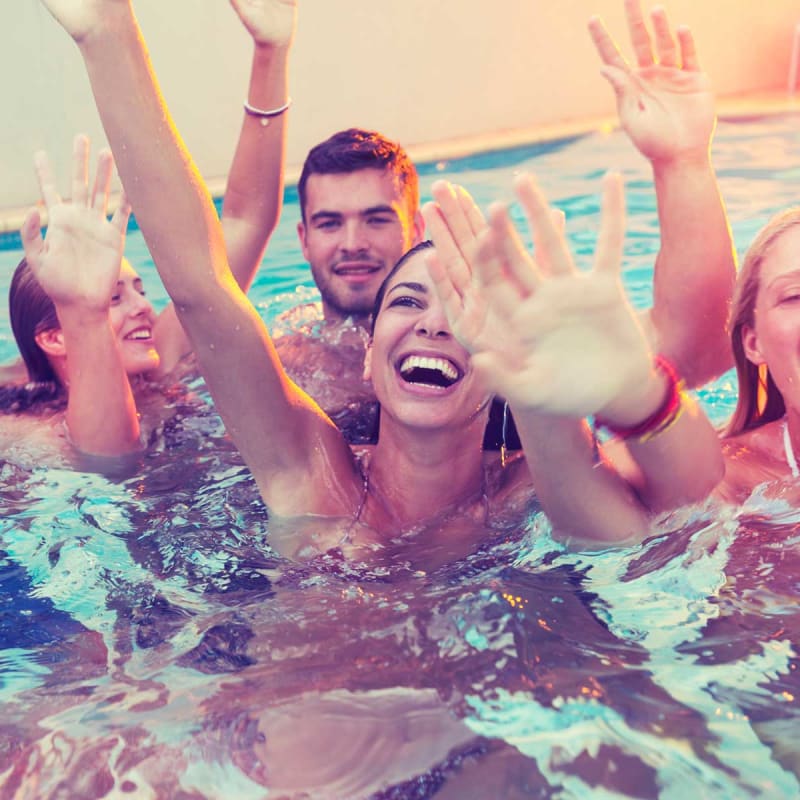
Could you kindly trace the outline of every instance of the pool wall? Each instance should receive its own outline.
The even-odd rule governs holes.
[[[407,145],[415,156],[420,145],[519,130],[529,130],[614,114],[613,94],[598,73],[598,62],[584,24],[591,14],[601,14],[628,51],[622,0],[432,0],[300,0],[300,19],[292,63],[289,157],[290,177],[310,146],[337,129],[354,125],[377,128]],[[85,129],[98,144],[103,138],[78,51],[37,1],[1,4],[0,28],[7,33],[0,55],[0,68],[6,76],[4,125],[0,126],[0,216],[32,202],[37,198],[30,153],[41,147],[50,150],[65,182],[72,134]],[[240,123],[250,59],[249,39],[225,0],[136,0],[135,4],[165,95],[182,133],[207,180],[218,182],[226,173]],[[793,30],[800,19],[797,0],[702,0],[666,0],[672,22],[692,25],[704,64],[719,96],[768,91],[785,93]]]

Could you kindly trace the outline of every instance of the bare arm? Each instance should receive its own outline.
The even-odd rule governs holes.
[[[194,347],[212,394],[229,431],[258,482],[266,502],[278,513],[349,513],[357,504],[361,486],[349,450],[338,431],[316,405],[285,376],[263,321],[242,292],[228,266],[223,235],[212,201],[189,155],[177,135],[153,74],[142,37],[129,0],[42,0],[76,41],[81,50],[107,137],[118,157],[118,168],[124,185],[131,187],[130,198],[151,253]]]
[[[228,177],[223,206],[222,225],[230,268],[239,286],[247,292],[256,274],[267,244],[277,224],[282,206],[287,118],[286,112],[266,119],[244,112],[241,130]],[[232,5],[253,40],[253,53],[247,97],[251,106],[265,110],[281,108],[288,102],[288,57],[294,35],[296,14],[296,0],[232,0]],[[171,303],[158,318],[155,331],[161,362],[161,373],[169,373],[182,357],[191,351],[191,346]]]
[[[699,386],[732,366],[732,354],[725,330],[735,275],[735,256],[727,220],[710,157],[710,144],[715,124],[714,103],[707,76],[701,72],[692,36],[687,28],[678,28],[674,40],[663,8],[651,11],[657,58],[642,14],[639,0],[624,1],[637,65],[632,68],[624,59],[599,18],[590,19],[589,29],[603,64],[602,72],[615,91],[621,124],[639,151],[650,160],[653,169],[662,244],[655,266],[654,303],[644,326],[653,347],[674,361],[690,386]]]
[[[623,200],[620,182],[609,180],[604,197],[604,222],[598,244],[595,269],[589,274],[576,271],[550,210],[529,177],[518,180],[516,191],[541,247],[538,263],[526,253],[504,207],[493,208],[488,229],[481,231],[477,212],[466,194],[448,199],[439,186],[433,189],[438,205],[425,207],[426,220],[438,247],[430,267],[455,333],[473,354],[473,367],[485,376],[489,387],[509,399],[536,490],[557,532],[567,538],[609,543],[645,536],[652,513],[704,498],[721,477],[722,465],[719,441],[707,418],[687,399],[683,413],[660,435],[630,448],[634,469],[607,458],[596,461],[592,440],[581,418],[598,413],[617,426],[632,426],[651,416],[661,405],[670,386],[655,368],[646,339],[625,299],[619,279],[623,234]]]
[[[56,333],[49,343],[43,339],[40,346],[53,348],[52,356],[61,359],[66,365],[68,397],[66,420],[72,442],[83,453],[110,457],[140,450],[138,417],[128,378],[109,316],[109,308],[119,275],[126,227],[130,208],[124,200],[111,221],[107,221],[105,214],[113,163],[109,151],[100,153],[94,188],[90,196],[87,180],[89,145],[85,136],[75,139],[71,203],[64,203],[58,195],[45,153],[37,153],[36,164],[41,191],[50,217],[46,240],[41,238],[39,212],[31,211],[23,224],[22,236],[26,257],[36,278],[54,302],[61,327],[62,343]]]

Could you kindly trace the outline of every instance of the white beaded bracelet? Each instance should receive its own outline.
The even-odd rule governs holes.
[[[268,126],[270,118],[279,116],[288,110],[292,104],[292,100],[290,96],[285,104],[277,108],[268,110],[260,109],[251,105],[246,99],[243,104],[245,112],[249,115],[260,118],[262,126]]]

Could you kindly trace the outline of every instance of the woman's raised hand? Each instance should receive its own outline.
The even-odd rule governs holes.
[[[477,292],[473,290],[473,268],[478,256],[479,235],[487,229],[486,219],[467,191],[461,187],[442,180],[432,184],[433,202],[425,204],[422,210],[428,232],[436,248],[426,256],[428,268],[446,312],[452,332],[471,353],[477,347],[476,340],[491,336],[491,327],[497,323],[489,314],[489,309]]]
[[[87,136],[79,135],[74,140],[72,171],[72,195],[70,203],[63,201],[58,193],[47,156],[43,151],[35,155],[35,166],[41,192],[49,217],[46,237],[42,238],[40,214],[35,208],[28,213],[21,229],[21,236],[26,258],[36,278],[57,306],[74,305],[102,313],[107,311],[118,280],[130,207],[123,195],[119,207],[110,221],[106,214],[113,169],[113,159],[109,150],[102,150],[98,156],[95,179],[90,193],[88,172],[89,144]]]
[[[297,7],[297,0],[230,0],[231,4],[246,28],[257,44],[277,46],[288,46],[293,40],[296,23]]]
[[[620,267],[624,234],[624,199],[620,176],[610,175],[604,180],[603,213],[594,266],[590,272],[578,272],[568,251],[559,223],[530,175],[517,179],[515,189],[538,246],[536,259],[526,250],[504,206],[491,207],[488,227],[469,238],[452,232],[463,231],[463,216],[441,203],[425,212],[438,248],[428,265],[455,335],[472,353],[474,368],[483,375],[491,389],[508,399],[513,408],[581,417],[599,413],[610,417],[635,405],[639,389],[647,384],[652,368],[652,355],[620,283]],[[460,258],[448,257],[448,246],[442,254],[439,241],[461,241]]]
[[[707,75],[701,71],[691,30],[684,26],[677,27],[673,36],[664,8],[657,7],[652,10],[651,17],[654,33],[655,49],[644,19],[639,0],[625,0],[626,14],[636,65],[632,67],[624,58],[599,17],[592,17],[589,22],[589,31],[603,64],[602,73],[615,91],[621,124],[642,154],[652,161],[667,161],[688,154],[707,154],[715,122],[714,98]]]

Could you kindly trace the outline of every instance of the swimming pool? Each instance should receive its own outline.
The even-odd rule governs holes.
[[[0,533],[0,797],[259,798],[553,798],[794,797],[799,793],[800,749],[797,745],[799,514],[756,495],[740,514],[721,517],[700,508],[671,515],[646,547],[591,555],[563,553],[538,516],[524,530],[498,529],[489,545],[462,561],[427,575],[403,565],[370,569],[327,555],[303,566],[280,558],[269,548],[270,524],[258,495],[197,378],[167,397],[174,410],[136,476],[121,482],[69,471],[0,465],[4,510]],[[637,306],[647,306],[658,232],[648,169],[620,133],[600,134],[423,167],[422,195],[440,174],[466,184],[482,205],[508,194],[512,172],[531,168],[567,215],[569,237],[586,261],[592,252],[599,176],[609,165],[624,170],[630,211],[625,280]],[[796,116],[720,124],[714,156],[740,250],[773,212],[793,203],[800,132]],[[295,238],[296,197],[288,190],[286,210],[251,294],[268,320],[313,293]],[[138,233],[130,234],[128,252],[158,305],[166,301]],[[717,420],[732,408],[733,381],[728,375],[703,394]],[[0,359],[14,354],[5,311],[0,322]],[[0,268],[7,276],[20,254],[0,250]]]

